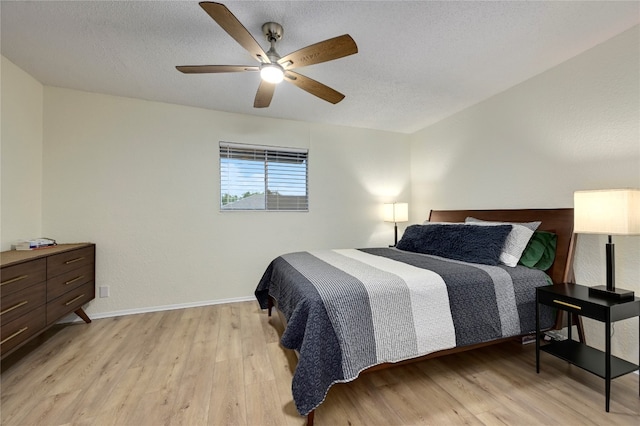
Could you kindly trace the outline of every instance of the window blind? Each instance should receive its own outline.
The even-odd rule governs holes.
[[[221,210],[265,210],[288,211],[308,211],[308,150],[288,148],[271,147],[220,142],[220,180],[221,184],[220,199]]]

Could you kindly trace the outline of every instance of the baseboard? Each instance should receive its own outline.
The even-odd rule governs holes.
[[[254,296],[242,297],[216,300],[193,302],[187,303],[138,308],[115,311],[110,312],[96,313],[87,312],[87,313],[91,319],[98,319],[154,312],[189,308],[240,302],[252,301],[256,300]],[[70,314],[70,315],[60,320],[59,323],[68,323],[83,322],[81,318],[74,314]]]

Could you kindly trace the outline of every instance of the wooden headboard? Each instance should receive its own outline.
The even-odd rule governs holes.
[[[523,222],[542,221],[537,230],[549,231],[556,233],[558,237],[557,242],[556,257],[552,266],[547,272],[555,284],[573,281],[573,253],[574,249],[573,224],[573,208],[562,208],[558,209],[535,209],[491,210],[432,210],[429,217],[430,222],[463,222],[469,216],[483,220],[506,222]]]

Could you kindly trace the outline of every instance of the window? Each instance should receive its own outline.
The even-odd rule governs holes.
[[[308,211],[308,150],[287,148],[258,146],[220,142],[220,180],[221,184],[220,199],[221,211],[239,210],[298,211]]]

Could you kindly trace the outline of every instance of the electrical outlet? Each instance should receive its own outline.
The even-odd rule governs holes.
[[[109,286],[100,286],[99,289],[99,297],[101,298],[105,298],[110,296],[110,291]]]

